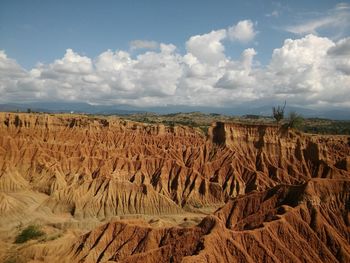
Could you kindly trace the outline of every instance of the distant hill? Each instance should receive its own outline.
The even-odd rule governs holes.
[[[160,114],[168,114],[180,112],[194,112],[213,113],[238,116],[247,115],[271,116],[271,105],[251,107],[251,105],[244,105],[232,107],[214,107],[174,105],[169,105],[161,107],[138,107],[127,105],[94,105],[86,103],[72,102],[39,102],[37,103],[16,103],[0,104],[0,111],[16,111],[25,112],[29,107],[32,111],[54,113],[65,112],[69,112],[106,115],[115,114],[124,115],[150,112]],[[316,110],[307,108],[290,106],[287,105],[286,112],[294,111],[302,115],[307,118],[324,118],[338,120],[350,120],[350,110],[345,108],[341,108],[326,110]]]
[[[47,102],[42,102],[38,103],[34,103],[12,104],[0,104],[0,111],[16,111],[25,112],[29,109],[35,112],[60,113],[67,113],[72,112],[76,113],[99,114],[105,115],[114,114],[122,114],[120,115],[129,114],[142,113],[142,110],[122,109],[115,106],[111,106],[93,105],[86,103],[69,103],[53,102],[55,103]]]

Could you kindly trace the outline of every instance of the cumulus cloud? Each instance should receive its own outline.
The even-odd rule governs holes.
[[[67,49],[65,54],[63,58],[55,60],[54,62],[47,67],[43,67],[41,73],[42,76],[48,78],[58,78],[61,74],[65,79],[67,74],[71,74],[86,75],[92,72],[93,68],[92,67],[92,62],[90,58],[83,56],[81,56],[73,51],[72,49]]]
[[[40,88],[35,85],[34,80],[30,77],[30,73],[25,70],[13,59],[9,58],[3,50],[0,50],[0,86],[1,98],[4,102],[20,100],[26,96],[31,98],[37,96],[37,90]]]
[[[328,54],[331,58],[334,65],[335,65],[336,69],[347,75],[350,75],[350,39],[349,37],[341,40],[328,50]]]
[[[343,39],[338,42],[336,46],[333,47],[328,50],[328,54],[332,56],[346,56],[350,57],[350,37]]]
[[[159,45],[156,41],[140,40],[134,40],[130,42],[130,48],[131,50],[144,49],[156,49],[160,46]]]
[[[344,65],[342,57],[332,55],[330,51],[335,50],[339,47],[343,47],[344,39],[336,43],[327,38],[323,38],[312,35],[307,35],[306,37],[294,40],[287,39],[282,47],[274,50],[268,72],[270,76],[269,82],[272,89],[276,96],[287,98],[300,104],[301,102],[307,105],[315,105],[326,102],[335,105],[340,105],[345,101],[349,102],[350,96],[347,90],[350,83],[350,78],[345,72],[339,69],[339,65]]]
[[[4,51],[0,51],[0,102],[50,101],[57,100],[83,101],[98,104],[128,104],[138,106],[176,105],[209,106],[230,106],[246,103],[255,103],[259,101],[286,100],[291,104],[306,106],[321,105],[350,106],[350,55],[350,38],[345,38],[336,42],[331,39],[310,34],[302,38],[285,40],[282,46],[274,50],[269,65],[261,66],[255,60],[256,50],[249,48],[242,51],[241,57],[235,60],[225,55],[225,49],[222,41],[227,37],[227,31],[223,29],[192,37],[186,42],[186,54],[180,54],[174,45],[161,43],[156,51],[149,50],[135,56],[126,51],[118,50],[108,50],[93,58],[83,56],[70,49],[60,58],[48,64],[40,64],[29,70],[25,70],[14,60],[8,57]]]
[[[186,47],[188,52],[195,56],[198,60],[202,62],[211,64],[213,63],[217,63],[225,59],[224,49],[225,49],[221,41],[226,38],[226,29],[221,29],[223,30],[213,31],[207,34],[192,36],[186,43]]]
[[[216,83],[215,87],[219,88],[228,89],[233,89],[238,90],[244,87],[245,92],[249,89],[253,88],[253,86],[256,82],[255,76],[251,74],[253,59],[256,54],[257,54],[255,50],[250,48],[243,51],[241,55],[241,61],[236,62],[232,62],[227,65],[225,72],[221,78]],[[251,98],[255,97],[251,92],[250,94]]]
[[[284,45],[280,48],[274,50],[272,56],[272,60],[269,66],[277,73],[282,73],[288,75],[294,71],[298,71],[299,72],[310,66],[319,66],[323,61],[329,49],[335,45],[330,39],[326,38],[318,37],[314,35],[307,35],[306,37],[299,39],[294,40],[288,39],[284,41]]]
[[[19,77],[24,75],[25,74],[25,70],[22,69],[20,65],[18,65],[16,61],[14,59],[8,58],[4,50],[0,50],[0,78],[4,78]]]
[[[238,41],[244,43],[245,43],[249,42],[253,40],[257,33],[254,28],[254,23],[250,20],[242,20],[244,21],[240,21],[235,25],[233,26],[228,28],[228,37],[229,37],[231,41]]]

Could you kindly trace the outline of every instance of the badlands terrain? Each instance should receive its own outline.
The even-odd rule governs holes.
[[[214,122],[207,131],[179,125],[147,124],[110,117],[13,113],[0,113],[0,262],[16,262],[350,262],[350,135],[311,135],[273,125]],[[16,237],[31,224],[43,231],[41,236],[23,243],[16,242]]]

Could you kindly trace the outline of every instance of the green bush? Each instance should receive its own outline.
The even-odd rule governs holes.
[[[289,127],[294,129],[298,129],[302,126],[303,122],[304,121],[302,116],[293,111],[291,112],[290,112],[289,116],[288,125]]]
[[[39,226],[35,225],[30,225],[24,229],[16,238],[15,243],[24,243],[32,239],[37,239],[45,234],[44,232],[40,230]]]

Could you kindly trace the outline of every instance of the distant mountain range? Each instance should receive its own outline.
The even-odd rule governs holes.
[[[172,105],[161,107],[136,107],[128,105],[118,105],[114,106],[108,105],[93,105],[86,103],[49,102],[39,102],[37,103],[16,103],[0,104],[0,111],[16,111],[25,112],[29,109],[36,112],[59,113],[71,113],[69,112],[80,113],[108,115],[115,114],[124,115],[150,112],[160,114],[165,114],[181,112],[190,112],[199,111],[205,113],[215,113],[229,115],[234,115],[238,116],[243,115],[250,114],[266,116],[271,116],[271,105],[253,107],[241,106],[229,108],[227,107],[200,107],[177,105]],[[294,111],[303,116],[309,118],[324,118],[338,120],[350,120],[350,110],[345,108],[341,108],[326,110],[320,110],[320,111],[307,108],[286,106],[286,113]]]
[[[30,103],[16,104],[18,103],[10,104],[0,104],[0,111],[16,111],[25,112],[29,109],[34,112],[60,113],[68,113],[72,112],[76,113],[99,114],[105,115],[112,114],[129,114],[140,113],[145,112],[142,110],[134,109],[131,107],[126,107],[120,108],[116,106],[111,106],[93,105],[86,103],[67,103],[53,102],[55,103],[47,102],[42,102],[38,103]]]

